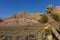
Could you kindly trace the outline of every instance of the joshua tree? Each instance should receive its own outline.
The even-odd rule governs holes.
[[[46,10],[47,14],[51,13],[53,10],[53,9],[52,5],[48,5],[50,6],[47,6]]]
[[[48,17],[44,14],[42,14],[40,19],[37,20],[42,23],[47,23],[48,21]]]

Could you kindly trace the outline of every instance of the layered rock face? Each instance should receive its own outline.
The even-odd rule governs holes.
[[[38,13],[29,13],[21,12],[19,13],[14,15],[8,18],[1,23],[0,22],[0,26],[1,26],[5,25],[3,26],[8,25],[25,25],[37,23],[39,22],[36,20],[39,16],[40,18],[40,14]]]

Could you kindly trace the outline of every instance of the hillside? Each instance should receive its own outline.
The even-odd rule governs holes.
[[[30,13],[20,12],[16,14],[8,18],[7,17],[5,21],[4,19],[4,21],[0,23],[0,26],[13,25],[26,25],[31,24],[38,23],[38,21],[36,19],[40,17],[40,14],[38,13]],[[2,20],[2,19],[1,18],[1,20]]]

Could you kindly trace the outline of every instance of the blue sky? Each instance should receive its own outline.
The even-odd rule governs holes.
[[[6,18],[11,16],[12,15],[22,11],[27,12],[33,12],[46,13],[46,11],[45,11],[47,6],[50,4],[54,5],[53,6],[53,7],[58,6],[60,6],[60,0],[0,0],[0,17]]]

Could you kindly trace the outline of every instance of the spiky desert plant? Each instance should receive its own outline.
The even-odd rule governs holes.
[[[47,14],[51,13],[53,10],[53,9],[52,5],[48,5],[50,6],[47,6],[46,10]]]
[[[44,29],[44,34],[46,35],[50,35],[51,33],[51,25],[47,23],[46,22]]]
[[[37,20],[42,23],[47,23],[48,21],[48,17],[44,14],[42,14],[40,19]]]

